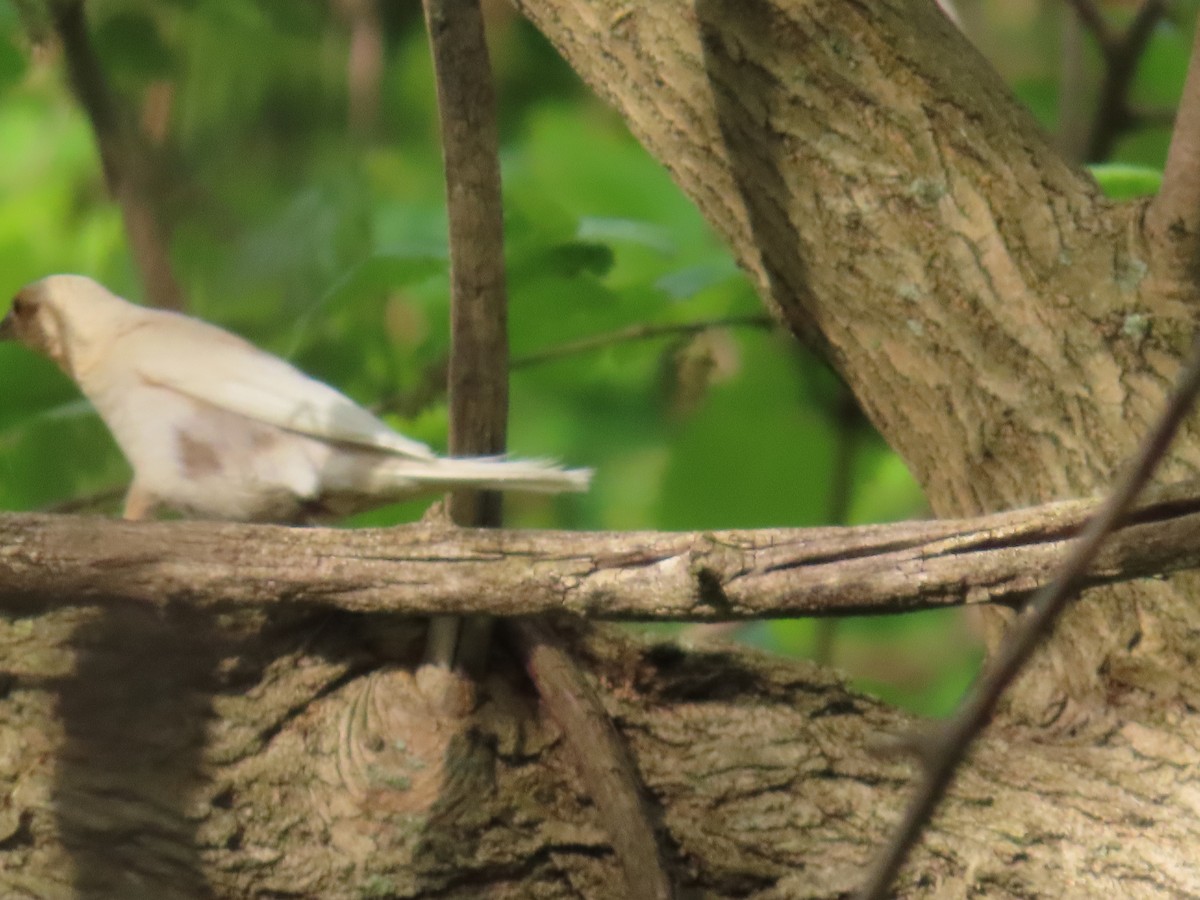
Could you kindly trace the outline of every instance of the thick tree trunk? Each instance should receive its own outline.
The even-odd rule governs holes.
[[[775,312],[831,356],[884,434],[911,464],[942,516],[1089,493],[1104,485],[1158,408],[1192,327],[1194,295],[1165,274],[1170,251],[1144,239],[1140,205],[1113,206],[1056,154],[988,68],[928,0],[852,2],[517,0],[589,82],[609,99],[727,239]],[[291,607],[257,614],[121,603],[72,608],[70,596],[57,611],[0,620],[0,896],[619,897],[623,889],[604,836],[553,728],[541,720],[515,665],[501,665],[485,685],[481,704],[413,667],[422,631],[393,617]],[[1091,592],[1075,609],[963,774],[900,885],[906,896],[1179,896],[1200,890],[1196,801],[1189,774],[1199,762],[1194,665],[1200,613],[1178,577],[1169,583]],[[737,652],[697,653],[637,644],[604,631],[578,636],[578,651],[633,752],[656,804],[678,879],[698,897],[830,897],[853,888],[910,787],[906,717],[844,691],[828,673]],[[1200,448],[1194,432],[1180,444],[1173,474],[1195,472]]]
[[[1143,204],[1117,205],[1103,199],[1091,178],[1067,164],[990,68],[930,0],[884,0],[860,3],[676,0],[635,5],[618,0],[516,0],[592,87],[622,112],[633,131],[723,234],[771,307],[801,336],[825,349],[887,440],[906,458],[939,515],[959,515],[1093,493],[1107,484],[1160,407],[1193,331],[1196,288],[1172,278],[1173,248],[1151,244],[1142,230]],[[1069,611],[1056,640],[1016,690],[1013,711],[1034,722],[1107,720],[1112,704],[1155,705],[1192,696],[1199,608],[1190,598],[1196,582],[1182,577],[1169,584],[1127,587]],[[1175,447],[1169,475],[1193,474],[1200,465],[1200,444],[1194,427]]]

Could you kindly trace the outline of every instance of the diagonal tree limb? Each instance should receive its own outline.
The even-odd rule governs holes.
[[[1095,39],[1103,55],[1107,58],[1112,54],[1114,47],[1118,42],[1113,36],[1107,22],[1094,0],[1067,0],[1067,4],[1072,8],[1079,21]]]
[[[89,604],[118,599],[161,605],[179,601],[210,609],[299,602],[361,613],[429,615],[484,612],[502,617],[561,611],[591,618],[672,621],[725,621],[776,617],[891,613],[964,604],[1019,603],[1050,580],[1066,545],[1097,509],[1097,501],[1064,501],[971,519],[920,521],[846,528],[780,529],[679,533],[653,532],[596,533],[462,529],[429,522],[400,528],[352,530],[195,522],[131,523],[86,517],[21,514],[0,515],[0,608],[19,611],[69,603]],[[1153,491],[1106,544],[1084,583],[1098,585],[1200,567],[1200,483],[1190,481]]]
[[[577,662],[573,659],[560,635],[550,628],[544,617],[514,619],[510,624],[530,679],[536,684],[545,707],[562,729],[581,776],[606,824],[617,857],[621,860],[630,899],[668,900],[674,895],[639,772],[629,751]]]
[[[186,307],[184,295],[173,274],[169,256],[169,232],[161,217],[154,194],[153,178],[154,164],[149,151],[134,129],[130,128],[116,102],[88,34],[82,0],[52,0],[50,11],[55,31],[63,47],[71,87],[91,122],[109,192],[120,207],[130,250],[142,277],[147,300],[155,306],[177,310]]]
[[[1102,546],[1131,509],[1163,459],[1173,438],[1194,406],[1200,387],[1200,335],[1197,336],[1168,403],[1128,467],[1122,472],[1112,492],[1071,547],[1056,576],[1031,599],[1027,614],[1018,620],[955,715],[946,722],[934,726],[923,754],[924,778],[893,837],[876,861],[859,896],[863,900],[883,900],[898,872],[951,783],[968,750],[990,720],[1001,695],[1015,679],[1038,646],[1051,634],[1056,620],[1082,586],[1087,572],[1100,556]]]

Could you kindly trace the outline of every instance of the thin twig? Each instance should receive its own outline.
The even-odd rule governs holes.
[[[768,316],[751,314],[675,323],[635,325],[609,332],[590,336],[544,349],[513,359],[510,366],[513,371],[622,344],[661,338],[692,335],[720,328],[735,327],[770,329],[776,327],[775,321]]]
[[[922,758],[924,778],[897,831],[876,862],[859,896],[863,900],[882,900],[965,757],[969,747],[989,721],[1000,698],[1037,647],[1051,633],[1054,623],[1073,597],[1106,540],[1130,510],[1162,460],[1176,432],[1191,411],[1200,388],[1200,338],[1198,334],[1166,408],[1119,479],[1115,488],[1072,546],[1055,579],[1030,600],[1028,614],[1020,618],[957,713],[949,721],[935,726],[927,741],[918,742],[927,749]]]
[[[624,343],[698,334],[714,329],[743,327],[769,329],[776,327],[773,319],[764,315],[744,315],[666,324],[640,325],[603,333],[539,350],[510,360],[510,371],[531,367],[575,355],[581,355]],[[427,365],[406,391],[386,397],[370,407],[375,414],[392,413],[411,419],[445,394],[447,362],[443,356]]]
[[[1186,78],[1176,117],[1161,186],[1146,212],[1147,231],[1155,241],[1171,248],[1171,254],[1181,269],[1181,275],[1195,277],[1200,267],[1200,28],[1197,28]]]
[[[449,368],[450,429],[449,450],[455,456],[492,455],[505,451],[508,398],[508,355],[502,207],[495,104],[482,15],[478,0],[424,0],[436,77],[447,185],[452,303],[452,347]],[[547,709],[564,727],[564,736],[581,763],[585,783],[597,807],[626,877],[628,896],[642,900],[668,900],[672,890],[641,795],[640,781],[616,732],[594,728],[594,719],[605,715],[597,697],[549,627],[532,619],[512,625],[528,655],[526,663]],[[435,620],[431,629],[431,659],[457,642],[456,663],[482,671],[490,636],[489,618],[467,618],[456,641],[452,639],[455,629],[447,619]],[[450,518],[459,525],[496,528],[503,523],[499,492],[455,491],[449,499]]]
[[[451,352],[447,374],[450,412],[448,447],[453,456],[482,456],[503,454],[506,448],[508,380],[507,304],[503,247],[504,240],[495,99],[481,8],[476,0],[425,0],[424,6],[435,73],[446,182],[449,229],[451,298]],[[487,648],[489,627],[485,620],[473,624],[469,634],[459,634],[461,623],[436,619],[430,630],[430,659],[448,665],[456,662],[482,668]],[[497,527],[503,522],[500,493],[461,490],[453,492],[448,503],[451,520],[462,526]]]
[[[88,34],[82,0],[54,0],[50,7],[54,27],[62,45],[71,85],[92,126],[109,192],[121,208],[123,221],[132,256],[141,274],[147,300],[155,306],[181,310],[185,305],[184,295],[173,275],[168,251],[169,235],[155,201],[151,174],[155,169],[150,153],[134,129],[130,128],[117,105]]]
[[[1113,38],[1107,23],[1097,5],[1093,0],[1067,0],[1079,20],[1093,36],[1100,48],[1103,55],[1108,57],[1116,43]]]

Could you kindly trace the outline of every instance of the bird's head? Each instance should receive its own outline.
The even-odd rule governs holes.
[[[26,285],[14,296],[10,311],[0,322],[0,340],[15,340],[48,357],[73,378],[97,346],[102,347],[116,329],[121,328],[132,305],[86,276],[63,274],[49,276]]]

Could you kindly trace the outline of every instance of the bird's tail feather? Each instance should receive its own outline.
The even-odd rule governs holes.
[[[464,487],[491,490],[551,493],[587,491],[592,473],[591,469],[567,469],[550,460],[511,460],[500,457],[454,458],[441,458],[434,460],[414,460],[392,456],[377,473],[403,494],[411,490]]]

